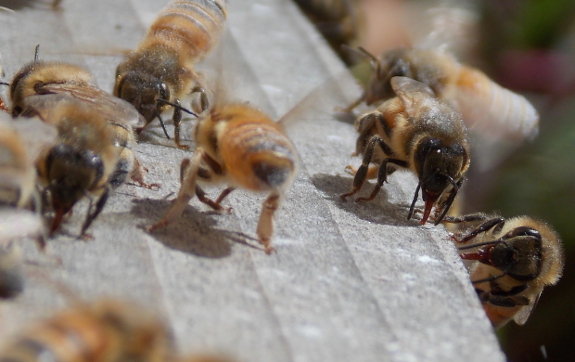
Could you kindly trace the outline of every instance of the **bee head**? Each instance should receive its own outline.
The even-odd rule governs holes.
[[[481,261],[502,270],[506,274],[520,281],[529,281],[534,279],[540,274],[542,255],[542,248],[541,250],[542,241],[541,234],[536,230],[530,227],[522,226],[514,229],[502,237],[500,241],[490,249],[489,260]]]
[[[158,100],[170,100],[170,91],[166,83],[150,74],[139,72],[128,72],[117,81],[114,92],[116,96],[132,104],[141,115],[145,117],[147,124],[160,115],[159,114],[168,106],[163,103],[158,103]]]
[[[419,188],[421,188],[423,201],[425,202],[424,213],[422,220],[422,225],[426,222],[429,216],[431,209],[439,198],[450,186],[454,188],[454,193],[443,206],[443,214],[434,222],[439,223],[449,209],[459,187],[457,183],[461,177],[462,169],[466,163],[467,153],[462,145],[458,143],[446,144],[438,139],[427,137],[420,141],[415,151],[414,160],[415,166],[419,179],[419,184],[414,199],[414,203],[418,195]]]
[[[79,151],[66,144],[59,144],[51,149],[49,154],[45,162],[46,177],[48,181],[47,191],[50,195],[53,209],[55,214],[51,229],[51,233],[58,229],[64,215],[70,211],[77,201],[83,197],[87,192],[100,181],[104,173],[104,165],[102,159],[91,150],[87,150]]]

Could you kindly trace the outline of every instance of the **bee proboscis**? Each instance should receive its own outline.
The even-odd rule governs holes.
[[[390,82],[396,96],[381,104],[375,111],[369,112],[357,118],[355,126],[359,134],[356,144],[356,153],[364,155],[362,163],[355,173],[352,190],[340,196],[343,199],[356,193],[362,188],[366,179],[377,178],[377,184],[368,198],[359,198],[358,201],[373,200],[388,176],[398,168],[408,169],[418,177],[418,183],[408,217],[411,218],[420,189],[425,203],[422,224],[426,222],[433,206],[436,206],[436,225],[445,216],[464,180],[464,175],[469,166],[470,160],[467,132],[460,115],[451,104],[435,96],[434,92],[427,85],[406,77],[393,77]]]
[[[492,216],[480,213],[467,215],[460,217],[447,217],[444,222],[482,222],[476,227],[455,240],[461,252],[460,256],[465,260],[475,261],[470,268],[470,278],[489,319],[495,328],[500,328],[512,319],[518,324],[523,325],[527,320],[545,287],[556,284],[562,274],[564,259],[560,238],[553,228],[544,222],[527,216],[514,217],[507,220],[499,216]]]

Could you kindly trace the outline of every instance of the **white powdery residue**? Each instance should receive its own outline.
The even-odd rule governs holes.
[[[317,339],[319,338],[323,338],[323,333],[321,329],[315,326],[309,325],[303,325],[305,326],[301,326],[297,327],[297,331],[301,334],[307,338],[313,338]]]
[[[346,139],[343,137],[336,135],[328,135],[327,138],[330,141],[334,141],[340,143],[345,141]]]
[[[439,263],[440,261],[436,259],[430,257],[426,255],[422,255],[417,257],[417,260],[423,263]]]

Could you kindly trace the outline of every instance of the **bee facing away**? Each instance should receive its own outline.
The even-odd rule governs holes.
[[[483,214],[473,214],[455,218],[446,218],[444,222],[474,222],[483,221],[480,225],[456,241],[460,245],[459,250],[464,252],[460,255],[462,259],[476,261],[470,268],[471,280],[488,317],[495,328],[501,327],[512,319],[519,325],[523,325],[527,320],[538,300],[544,287],[556,284],[562,273],[564,258],[560,239],[556,232],[546,223],[524,216],[517,217],[506,220],[501,217],[493,217]]]
[[[426,222],[434,205],[436,205],[436,225],[441,221],[449,209],[464,180],[464,175],[470,165],[469,146],[465,127],[460,115],[451,104],[436,97],[433,91],[427,85],[406,77],[393,77],[390,82],[397,96],[380,105],[376,110],[365,114],[357,118],[355,126],[359,134],[356,144],[356,154],[363,154],[362,164],[355,173],[352,190],[340,196],[343,199],[356,193],[361,189],[366,179],[377,178],[377,183],[369,198],[358,198],[358,201],[373,200],[388,177],[398,167],[408,169],[416,175],[419,181],[407,219],[412,217],[420,188],[425,205],[422,225]]]
[[[105,299],[94,303],[83,303],[61,311],[50,318],[41,322],[23,334],[17,337],[0,352],[0,361],[29,362],[47,359],[55,361],[66,361],[75,362],[88,360],[98,362],[132,361],[139,362],[165,362],[171,350],[170,334],[163,322],[131,304],[114,300]]]
[[[117,167],[122,149],[115,142],[115,132],[98,108],[74,98],[67,94],[30,95],[26,100],[27,106],[24,115],[36,115],[45,122],[58,128],[59,140],[54,146],[42,154],[37,163],[40,181],[45,188],[45,193],[50,197],[54,216],[51,228],[52,233],[58,228],[63,218],[81,198],[89,193],[99,198],[92,212],[91,202],[81,233],[84,237],[86,230],[103,209],[111,190],[119,186],[125,178],[125,170]]]
[[[484,134],[499,134],[510,140],[534,139],[538,132],[539,115],[530,102],[524,97],[500,86],[479,70],[461,63],[448,53],[436,50],[409,48],[400,48],[385,52],[379,59],[362,49],[360,50],[370,58],[373,70],[372,75],[363,94],[344,110],[350,112],[363,101],[368,105],[375,104],[395,96],[390,81],[394,76],[405,76],[428,85],[437,96],[451,102],[463,116],[467,126]]]
[[[160,121],[166,137],[169,138],[160,115],[170,106],[174,107],[173,120],[175,128],[175,142],[179,148],[188,148],[180,143],[180,127],[182,116],[179,100],[190,92],[200,92],[202,112],[207,108],[207,98],[200,84],[199,78],[193,71],[194,65],[207,55],[216,44],[223,30],[227,14],[226,6],[224,0],[180,0],[169,3],[160,13],[135,51],[130,53],[117,67],[114,95],[131,103],[145,119],[147,125],[157,117]]]
[[[260,243],[264,245],[266,253],[270,254],[274,250],[270,243],[273,232],[273,216],[283,197],[291,185],[297,172],[299,161],[295,148],[280,126],[259,110],[242,103],[230,103],[213,107],[204,118],[199,119],[194,129],[193,136],[196,142],[196,148],[193,158],[183,160],[181,170],[181,187],[177,198],[164,218],[149,228],[149,232],[165,226],[180,215],[194,194],[203,202],[217,210],[222,210],[221,202],[231,191],[238,187],[254,191],[270,191],[269,196],[264,201],[257,228],[257,233]],[[222,181],[230,185],[221,194],[215,202],[207,198],[198,183],[213,183]]]

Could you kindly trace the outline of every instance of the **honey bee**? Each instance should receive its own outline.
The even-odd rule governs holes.
[[[501,217],[482,214],[472,214],[456,218],[448,217],[443,222],[482,222],[481,224],[461,238],[454,240],[460,245],[459,250],[464,252],[460,255],[462,259],[476,261],[470,268],[471,280],[488,317],[495,328],[500,328],[512,319],[521,326],[527,321],[541,294],[544,287],[556,284],[562,274],[564,259],[560,238],[554,230],[544,222],[525,216],[520,216],[506,220]]]
[[[497,134],[510,140],[532,139],[538,134],[539,113],[526,98],[498,85],[479,69],[460,63],[448,53],[436,50],[409,48],[400,48],[387,51],[379,59],[363,49],[360,50],[370,58],[373,70],[372,75],[363,94],[343,111],[350,112],[364,101],[368,105],[377,104],[395,96],[390,81],[394,76],[405,76],[423,83],[430,87],[437,96],[451,102],[462,115],[468,127],[483,134]]]
[[[193,134],[196,144],[194,156],[183,161],[181,167],[181,186],[178,196],[165,216],[159,222],[148,228],[149,232],[164,227],[178,217],[193,196],[197,195],[199,200],[216,210],[222,210],[221,201],[237,187],[255,191],[270,191],[269,196],[264,201],[257,228],[257,233],[260,243],[264,245],[266,253],[272,253],[271,239],[273,232],[273,216],[282,199],[294,180],[299,166],[299,160],[294,146],[279,125],[262,112],[244,103],[230,103],[214,106],[204,118],[200,118],[195,126]],[[224,182],[230,185],[220,195],[215,202],[207,198],[198,183],[209,183]]]
[[[104,299],[93,303],[80,303],[73,307],[60,311],[50,318],[46,319],[14,339],[0,353],[0,361],[38,361],[49,358],[55,361],[80,361],[89,360],[97,362],[132,361],[151,362],[166,362],[173,348],[170,338],[170,332],[163,321],[131,303],[108,299]]]
[[[357,201],[366,201],[374,199],[389,174],[399,167],[411,170],[419,180],[407,219],[412,217],[420,188],[425,205],[421,224],[426,223],[432,208],[436,204],[436,225],[444,218],[464,180],[464,175],[470,165],[469,146],[465,127],[460,115],[451,104],[436,97],[433,91],[427,85],[406,77],[393,77],[390,83],[397,96],[380,105],[376,110],[360,116],[354,124],[359,134],[356,144],[356,153],[363,155],[362,165],[355,172],[352,190],[340,196],[343,200],[359,191],[367,178],[372,179],[377,177],[377,183],[369,198],[358,198]],[[376,165],[370,167],[370,162]],[[352,166],[347,167],[353,171]]]
[[[116,134],[98,108],[86,102],[81,101],[67,94],[34,95],[26,97],[26,109],[23,114],[37,116],[45,122],[53,125],[58,129],[59,139],[57,143],[38,158],[37,165],[40,181],[50,199],[54,215],[50,232],[55,233],[63,218],[84,195],[92,194],[98,198],[94,209],[91,201],[81,232],[81,236],[87,236],[86,231],[93,221],[103,209],[111,191],[122,183],[126,175],[125,170],[118,166],[122,148],[115,143]]]
[[[198,76],[193,70],[195,64],[205,57],[216,44],[223,30],[227,14],[226,6],[224,0],[180,0],[169,3],[160,13],[135,51],[130,53],[117,67],[114,95],[131,103],[144,117],[147,125],[158,117],[165,135],[169,138],[160,114],[170,106],[175,107],[172,118],[175,128],[175,143],[180,148],[188,148],[180,143],[180,126],[182,118],[182,110],[179,100],[188,93],[200,93],[200,106],[202,111],[207,110],[207,99]]]
[[[147,184],[144,180],[145,171],[136,158],[132,150],[136,148],[136,141],[134,130],[144,126],[146,120],[127,102],[109,94],[94,85],[92,75],[85,69],[73,64],[58,62],[48,62],[38,60],[39,47],[37,45],[34,60],[23,67],[15,74],[10,84],[10,97],[12,105],[11,113],[15,117],[23,113],[25,109],[35,108],[36,112],[40,109],[47,112],[53,103],[61,99],[65,102],[73,102],[66,97],[49,97],[43,100],[39,98],[29,98],[34,95],[66,94],[80,101],[86,103],[86,107],[91,107],[105,119],[114,131],[115,136],[114,143],[121,149],[117,165],[118,169],[114,175],[118,178],[112,182],[115,186],[120,185],[128,174],[141,186],[149,188],[157,187],[157,184]],[[34,99],[34,103],[32,108],[30,99]]]

